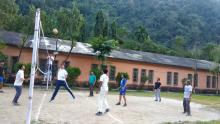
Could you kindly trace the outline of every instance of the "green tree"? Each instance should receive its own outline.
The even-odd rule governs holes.
[[[90,42],[92,46],[91,46],[93,49],[95,54],[96,52],[97,56],[97,59],[101,61],[102,62],[102,66],[103,65],[107,55],[111,55],[109,54],[111,53],[113,49],[115,49],[118,43],[116,42],[118,41],[113,40],[109,40],[101,36],[97,38],[93,38]]]
[[[202,48],[201,49],[201,58],[204,59],[212,61],[214,61],[214,55],[213,57],[212,53],[216,46],[216,44],[210,44],[210,43],[206,45]]]
[[[76,45],[75,40],[77,40],[79,38],[80,32],[80,28],[83,26],[84,20],[83,16],[80,13],[79,9],[75,6],[74,5],[70,12],[68,9],[60,9],[58,13],[57,12],[58,29],[60,33],[58,34],[61,35],[63,37],[64,37],[69,40],[71,40],[71,47],[64,61],[67,61],[69,57],[74,46]]]
[[[80,33],[78,39],[79,42],[85,42],[86,40],[86,26],[85,22],[84,22],[81,27],[80,29]]]
[[[217,45],[211,52],[212,57],[214,58],[214,62],[215,64],[213,68],[211,68],[211,71],[213,74],[214,75],[217,77],[216,84],[216,94],[219,94],[218,89],[219,91],[219,86],[218,88],[219,84],[218,82],[219,80],[220,66],[219,67],[220,59],[220,45]]]
[[[69,67],[66,69],[68,73],[67,82],[72,85],[73,84],[75,83],[77,78],[78,78],[79,75],[80,77],[81,71],[79,68],[75,67]]]
[[[23,34],[21,39],[20,40],[20,46],[19,44],[20,50],[18,56],[18,61],[19,61],[24,47],[31,34],[34,32],[34,24],[35,14],[36,10],[34,6],[30,6],[29,10],[28,15],[24,16],[20,16],[18,20],[21,25],[20,29],[19,27],[20,32],[22,32],[22,34]]]
[[[0,5],[0,29],[3,28],[3,29],[15,31],[17,27],[16,23],[17,25],[16,21],[18,17],[18,11],[19,9],[16,3],[15,4],[15,0],[1,0]]]
[[[101,10],[97,13],[96,18],[96,20],[94,30],[94,35],[97,37],[104,35],[103,34],[104,25],[105,21],[104,16],[102,11]]]
[[[5,48],[6,46],[4,42],[0,40],[0,57],[0,61],[6,61],[7,60],[7,56],[4,55],[1,51],[1,50]]]
[[[135,33],[135,37],[138,42],[142,43],[148,39],[149,37],[148,33],[147,32],[143,26],[139,26],[136,32]]]
[[[182,36],[176,36],[174,41],[171,46],[173,50],[174,50],[176,55],[178,56],[182,56],[183,57],[188,55],[190,53],[187,53],[186,48],[186,41],[184,37]]]
[[[117,26],[115,20],[111,25],[111,38],[116,40],[117,38]]]
[[[108,37],[109,33],[109,30],[108,21],[105,21],[103,31],[103,37]]]

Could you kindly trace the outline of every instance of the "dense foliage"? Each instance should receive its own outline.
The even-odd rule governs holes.
[[[72,84],[76,83],[76,79],[80,76],[81,72],[81,70],[79,68],[75,67],[69,67],[66,69],[68,73],[67,81],[70,85],[74,85]]]
[[[81,42],[87,42],[96,37],[100,37],[100,35],[108,40],[113,39],[119,41],[121,49],[122,48],[145,51],[178,56],[198,58],[210,60],[215,60],[211,55],[213,48],[216,48],[220,40],[219,38],[220,28],[219,24],[220,16],[220,0],[139,0],[2,0],[0,4],[0,29],[26,33],[27,34],[32,34],[34,25],[34,12],[37,7],[41,7],[41,17],[43,26],[46,36],[51,37],[55,37],[52,31],[53,28],[57,28],[59,32],[57,37],[73,41],[73,40],[77,40]]]

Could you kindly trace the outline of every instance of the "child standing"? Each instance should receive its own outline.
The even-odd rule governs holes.
[[[123,76],[125,75],[121,75],[121,79],[122,77],[120,84],[120,88],[119,101],[116,105],[120,105],[121,103],[121,98],[123,95],[124,102],[124,106],[127,106],[126,99],[125,94],[126,96],[126,85],[127,79]]]

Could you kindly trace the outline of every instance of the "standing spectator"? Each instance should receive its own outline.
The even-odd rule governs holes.
[[[2,60],[0,63],[0,93],[3,93],[2,87],[3,89],[4,76],[4,69],[3,65],[4,67],[4,62]]]
[[[98,112],[96,114],[97,116],[101,116],[105,111],[106,113],[109,112],[109,106],[107,101],[108,87],[109,78],[107,74],[109,72],[107,71],[109,70],[105,69],[104,68],[103,73],[100,78],[100,86],[99,84],[100,91],[98,101]]]
[[[14,105],[19,105],[18,100],[22,92],[22,86],[24,79],[24,74],[25,66],[24,65],[20,65],[19,67],[19,71],[17,72],[16,77],[14,84],[14,85],[16,92],[15,96],[12,102]]]
[[[155,94],[155,101],[157,101],[161,102],[161,98],[160,93],[161,89],[159,88],[161,87],[160,78],[159,79],[158,77],[157,82],[156,81],[154,86]]]
[[[120,84],[120,88],[119,101],[116,105],[120,105],[121,103],[121,98],[123,95],[124,102],[124,106],[127,106],[126,97],[125,98],[126,92],[126,85],[127,79],[123,76],[125,75],[121,75],[121,79],[122,77]]]
[[[184,113],[183,111],[184,114],[187,113],[187,116],[191,116],[190,104],[192,93],[192,88],[190,80],[188,80],[184,88],[184,96],[183,103]]]
[[[90,98],[92,96],[94,96],[93,91],[96,80],[96,77],[92,71],[89,77],[89,82],[90,92],[90,96],[89,94]]]

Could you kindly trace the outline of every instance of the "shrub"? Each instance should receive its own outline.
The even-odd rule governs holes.
[[[67,82],[72,85],[73,85],[76,80],[81,73],[81,70],[79,68],[75,67],[69,67],[66,69],[68,73]]]
[[[20,69],[18,68],[23,64],[18,62],[14,64],[13,67],[12,71],[15,73],[18,73],[16,72]]]
[[[2,53],[0,51],[0,61],[2,61],[6,62],[8,57]]]
[[[141,84],[145,84],[146,82],[147,80],[148,82],[149,78],[148,76],[143,76],[141,79]]]
[[[124,76],[128,81],[129,77],[129,76],[127,72],[118,72],[116,78],[116,79],[118,86],[120,86],[120,82],[122,78],[121,77],[123,74]]]
[[[24,75],[25,77],[29,77],[31,72],[31,64],[30,63],[26,64],[21,63],[17,62],[13,67],[13,70],[12,71],[16,73],[18,72],[20,66],[23,65],[25,66]]]
[[[25,64],[25,69],[24,73],[25,77],[30,77],[31,69],[31,64],[29,63],[27,64]]]
[[[149,77],[147,76],[143,76],[141,79],[141,81],[139,85],[137,87],[138,90],[142,90],[143,89],[145,84],[148,79],[149,81]]]

